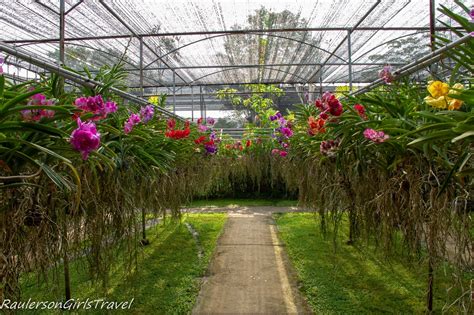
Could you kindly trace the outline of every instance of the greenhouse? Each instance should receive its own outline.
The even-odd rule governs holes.
[[[3,0],[0,6],[0,264],[0,312],[7,314],[115,313],[134,314],[474,314],[474,108],[473,67],[474,3],[466,0],[174,0]]]

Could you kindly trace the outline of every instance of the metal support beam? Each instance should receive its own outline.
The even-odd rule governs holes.
[[[203,101],[202,86],[200,86],[200,118],[203,118],[204,114],[203,105]]]
[[[139,54],[139,58],[140,58],[139,62],[140,80],[140,94],[142,98],[144,95],[144,90],[143,86],[144,82],[143,63],[143,38],[139,38],[140,43],[139,50],[140,48]]]
[[[193,86],[191,86],[191,90],[192,100],[191,98],[192,105],[192,109],[191,120],[194,121],[194,95]]]
[[[239,95],[244,95],[249,96],[253,94],[268,94],[268,92],[253,92],[247,91],[249,92],[230,92],[228,93],[222,92],[219,94]],[[191,93],[184,93],[176,94],[177,101],[178,101],[180,97],[191,97],[191,99],[193,104],[192,96],[193,98],[194,94],[193,92]],[[203,93],[202,95],[205,96],[214,97],[218,94],[216,93],[211,92],[207,93]],[[285,95],[292,94],[297,94],[300,92],[294,91],[285,91]],[[150,94],[145,94],[145,98],[147,96],[151,96],[156,95],[156,93],[152,93]],[[193,86],[191,86],[191,89],[193,89]]]
[[[356,30],[348,27],[321,27],[319,28],[291,28],[277,29],[243,30],[201,31],[203,32],[180,32],[137,34],[134,36],[143,38],[152,37],[164,37],[183,36],[206,35],[218,34],[235,35],[240,35],[252,33],[268,33],[291,32],[315,32],[338,31],[345,31],[349,30],[356,31],[426,31],[430,29],[427,27],[384,27],[380,28],[376,27],[358,27]],[[112,39],[119,39],[130,38],[131,36],[126,34],[122,35],[89,36],[69,38],[65,38],[65,42],[72,41],[103,40]],[[15,44],[30,43],[45,43],[58,42],[60,38],[52,38],[48,39],[36,39],[14,40],[3,41],[6,43]],[[442,31],[451,30],[451,28],[445,27],[438,27],[434,30]],[[460,27],[456,27],[457,30],[464,30]]]
[[[185,66],[180,66],[171,68],[165,67],[160,67],[144,68],[143,71],[161,71],[165,70],[170,71],[186,69],[216,69],[239,68],[257,68],[263,66],[258,64],[240,64],[235,65],[207,65]],[[322,66],[324,63],[278,63],[276,64],[265,64],[265,67],[289,67],[296,66],[294,67],[317,66]],[[376,63],[378,62],[370,63],[362,63],[352,62],[352,66],[383,66],[387,63]],[[330,62],[325,64],[327,66],[345,66],[349,63],[335,62]],[[141,70],[139,69],[133,68],[129,68],[124,71],[131,72],[137,72]],[[391,65],[396,66],[402,66],[408,63],[390,63]],[[98,72],[98,70],[90,70],[91,73]]]
[[[322,97],[323,93],[323,66],[321,66],[321,68],[319,72],[320,90],[320,97]]]
[[[59,15],[60,19],[59,28],[60,39],[59,46],[59,57],[60,65],[63,66],[65,62],[65,0],[60,0],[60,11]]]
[[[173,113],[177,112],[176,111],[176,85],[175,78],[176,76],[174,70],[173,72]]]
[[[430,20],[429,22],[430,28],[430,46],[432,51],[435,51],[436,47],[435,46],[435,0],[428,0],[429,2],[429,6],[430,12],[429,16]]]
[[[347,36],[348,54],[348,71],[349,85],[349,89],[352,93],[353,84],[352,71],[352,57],[351,38],[351,31],[348,31]]]
[[[81,0],[79,1],[75,4],[69,8],[70,9],[65,12],[66,15],[70,13],[72,11],[78,6],[84,2],[84,0]]]
[[[191,85],[187,85],[178,83],[176,85],[177,89],[178,87],[195,86],[225,86],[240,85],[253,84],[257,84],[257,82],[246,81],[240,81],[236,82],[232,82],[210,83],[206,83],[198,84],[200,83],[195,83]],[[281,84],[286,85],[303,84],[308,84],[307,82],[299,81],[264,81],[260,83],[263,84],[272,84],[279,85]],[[164,88],[172,88],[172,85],[168,86],[146,85],[145,84],[144,88],[155,88],[159,87]],[[323,84],[332,84],[336,82],[334,82],[323,82]],[[129,88],[140,88],[137,86],[129,86]],[[360,83],[365,83],[363,82],[357,82]],[[355,82],[352,84],[356,84]],[[178,88],[177,91],[179,90]]]

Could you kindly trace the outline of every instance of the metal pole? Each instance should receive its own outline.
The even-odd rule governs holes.
[[[176,113],[176,88],[175,75],[175,71],[173,71],[173,113]]]
[[[321,68],[319,72],[320,88],[320,97],[322,97],[323,93],[323,87],[322,83],[323,79],[323,66],[321,66]]]
[[[140,58],[139,62],[140,78],[140,94],[142,98],[144,95],[144,90],[143,85],[144,81],[143,70],[143,38],[139,38],[140,43],[139,50],[140,48],[139,54],[139,58]]]
[[[240,30],[201,31],[195,32],[180,32],[158,33],[140,33],[134,34],[134,36],[141,37],[163,37],[186,36],[209,35],[217,34],[236,35],[240,35],[254,33],[261,33],[302,32],[314,32],[337,31],[345,31],[353,29],[349,27],[319,27],[317,28],[296,28],[274,29],[262,29]],[[425,31],[429,30],[429,27],[381,27],[383,28],[375,27],[357,27],[357,31]],[[119,39],[130,38],[130,35],[123,34],[119,35],[89,36],[66,38],[66,41],[82,41],[108,39]],[[49,38],[47,39],[36,39],[14,40],[8,40],[4,43],[13,43],[17,44],[26,43],[43,43],[58,42],[60,38]],[[437,27],[436,30],[445,31],[450,30],[453,28],[445,27]],[[453,27],[457,30],[463,30],[463,27]]]
[[[429,24],[430,30],[430,45],[431,51],[435,51],[436,47],[435,38],[435,0],[429,0],[429,8],[430,12],[429,16],[429,20],[430,26]],[[437,69],[437,64],[433,64],[431,65],[430,66],[430,71],[433,76],[436,77]]]
[[[203,99],[202,90],[202,86],[200,86],[200,118],[203,118],[204,115],[203,110]]]
[[[435,51],[435,0],[429,0],[429,4],[430,14],[429,16],[430,20],[430,46],[432,51]]]
[[[192,115],[191,119],[192,117],[191,121],[194,121],[194,99],[193,86],[191,86],[191,93],[192,101],[191,99],[192,103],[192,110],[191,117]]]
[[[69,268],[68,245],[68,235],[67,214],[64,210],[63,227],[63,234],[62,238],[63,252],[63,270],[64,274],[65,296],[65,300],[68,301],[71,299],[71,293],[70,272]],[[59,50],[59,67],[64,66],[65,62],[65,0],[60,0],[60,11],[59,18],[60,16],[59,31],[60,35]],[[62,91],[64,91],[65,80],[63,76],[59,82]]]
[[[65,59],[65,0],[60,0],[60,16],[59,31],[60,35],[59,50],[59,56],[60,66],[64,65]]]
[[[192,69],[215,69],[234,68],[238,69],[243,68],[257,68],[263,66],[258,64],[240,64],[236,65],[207,65],[185,66],[179,66],[171,68],[165,67],[150,67],[148,68],[144,67],[144,71],[159,70],[164,70],[171,71],[175,70]],[[278,63],[276,64],[265,64],[265,67],[289,67],[318,66],[322,66],[323,63]],[[353,62],[352,65],[355,66],[383,66],[387,63],[376,63],[378,62],[370,63],[363,63]],[[329,62],[324,64],[328,66],[346,66],[348,62]],[[128,72],[136,72],[141,70],[138,68],[125,68],[124,70]],[[389,63],[394,66],[402,66],[408,63],[394,62],[396,63]],[[99,71],[97,70],[90,70],[91,74]]]
[[[352,60],[351,41],[351,33],[350,29],[347,33],[347,37],[348,53],[348,67],[349,85],[349,89],[351,93],[352,91],[353,86],[352,77]]]

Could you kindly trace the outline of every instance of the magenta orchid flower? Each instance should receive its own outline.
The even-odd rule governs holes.
[[[119,109],[115,102],[111,101],[104,102],[104,101],[101,95],[95,95],[97,96],[81,97],[77,98],[74,103],[75,106],[85,112],[89,112],[95,115],[91,120],[98,120],[106,118],[108,114],[115,112]]]
[[[389,140],[389,135],[387,135],[382,131],[377,131],[373,129],[367,128],[363,133],[365,138],[366,138],[376,143],[380,143],[385,142],[388,138]]]
[[[126,134],[130,133],[133,129],[134,126],[141,122],[141,119],[139,115],[137,114],[131,113],[127,121],[125,122],[124,129],[125,134]]]
[[[30,110],[22,110],[21,113],[22,119],[26,121],[40,121],[43,117],[49,118],[53,118],[55,114],[54,110],[40,109],[34,109]],[[31,106],[50,106],[54,105],[55,101],[53,98],[48,100],[44,94],[39,93],[34,95],[33,95],[26,105]]]
[[[91,152],[99,148],[100,144],[100,135],[96,129],[96,125],[92,122],[83,123],[79,117],[77,120],[78,128],[73,131],[71,135],[70,142],[74,149],[80,152],[83,160],[87,160],[88,157]]]

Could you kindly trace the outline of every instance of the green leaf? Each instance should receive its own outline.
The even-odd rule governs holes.
[[[38,88],[40,89],[36,89],[33,91],[21,94],[6,102],[1,110],[2,115],[3,117],[3,113],[9,109],[17,104],[22,102],[34,95],[40,93],[47,91],[47,89],[45,88]]]
[[[60,129],[39,123],[21,122],[15,122],[11,121],[13,122],[8,122],[0,123],[0,130],[3,131],[26,130],[24,129],[28,130],[44,133],[51,135],[63,137],[68,137],[69,135]]]
[[[407,144],[409,145],[409,146],[417,144],[421,144],[430,141],[434,141],[443,139],[448,138],[451,136],[452,136],[453,132],[451,131],[441,131],[439,132],[435,132],[428,135],[423,136],[416,139]]]
[[[466,132],[465,132],[459,136],[456,137],[451,140],[452,143],[454,143],[465,138],[472,136],[474,136],[474,131],[468,131]]]
[[[71,164],[70,160],[64,157],[49,149],[32,142],[27,141],[20,139],[3,139],[5,140],[0,140],[0,143],[5,142],[13,142],[11,143],[19,142],[36,149],[58,159],[63,161],[64,162]]]
[[[3,98],[4,92],[5,83],[5,79],[4,75],[0,75],[0,98]]]

